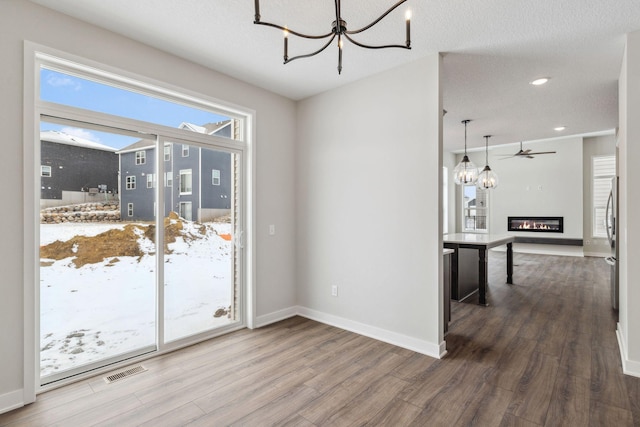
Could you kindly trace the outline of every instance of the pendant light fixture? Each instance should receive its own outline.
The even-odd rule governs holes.
[[[455,184],[459,185],[466,184],[473,184],[477,182],[478,176],[478,170],[474,164],[469,159],[467,155],[467,125],[471,120],[466,119],[462,121],[465,127],[464,148],[464,156],[461,161],[454,169],[454,180]]]
[[[485,140],[486,164],[484,168],[478,177],[476,184],[478,188],[487,190],[496,188],[498,184],[498,177],[496,173],[490,168],[488,161],[488,140],[491,136],[489,135],[484,136]]]
[[[371,45],[365,44],[355,40],[352,36],[363,32],[374,26],[394,10],[408,0],[402,0],[398,1],[379,17],[369,24],[361,28],[354,30],[347,30],[347,24],[342,15],[341,4],[341,0],[334,0],[335,12],[335,21],[332,22],[330,31],[326,34],[314,35],[310,35],[295,31],[281,25],[263,21],[261,20],[259,0],[254,0],[255,13],[254,20],[254,24],[264,25],[282,30],[284,35],[284,65],[297,59],[315,56],[325,50],[337,36],[338,42],[338,73],[341,74],[342,68],[342,57],[344,38],[357,46],[368,49],[381,49],[392,48],[411,49],[410,24],[411,14],[408,9],[405,15],[405,19],[406,39],[404,44]],[[320,49],[313,52],[290,57],[288,50],[288,39],[289,35],[294,35],[301,38],[312,39],[329,39]]]

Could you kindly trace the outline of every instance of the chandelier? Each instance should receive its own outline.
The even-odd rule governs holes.
[[[490,168],[488,160],[488,139],[492,136],[490,135],[484,136],[485,140],[485,166],[478,176],[476,184],[478,188],[487,190],[496,188],[499,182],[497,174]]]
[[[332,22],[330,32],[326,34],[316,35],[308,35],[292,30],[287,27],[276,24],[261,21],[259,0],[255,0],[255,17],[254,24],[264,25],[276,28],[282,30],[284,34],[284,65],[297,59],[312,57],[324,51],[337,37],[338,55],[338,73],[341,74],[342,68],[342,54],[344,38],[357,46],[368,49],[400,48],[405,49],[411,49],[410,32],[410,10],[406,14],[406,40],[404,45],[399,44],[381,45],[374,46],[361,43],[353,39],[351,36],[365,31],[372,27],[384,18],[407,0],[400,0],[379,17],[368,25],[356,30],[347,30],[347,22],[343,19],[341,11],[341,0],[335,0],[335,12],[336,20]],[[288,38],[289,34],[308,39],[329,39],[326,44],[316,51],[291,57],[288,56]]]
[[[476,184],[478,177],[478,170],[473,163],[469,158],[467,154],[467,125],[471,120],[462,120],[465,128],[464,143],[464,155],[462,159],[454,169],[454,180],[455,184],[459,185],[470,184]]]

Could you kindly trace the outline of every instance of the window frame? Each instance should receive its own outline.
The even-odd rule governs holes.
[[[40,175],[41,177],[50,178],[52,177],[52,167],[49,165],[41,165],[41,171]],[[48,174],[49,175],[45,174],[45,169],[47,169],[48,167]]]
[[[164,146],[164,161],[167,162],[167,161],[171,161],[171,154],[172,144],[170,143],[166,143]]]
[[[182,157],[189,157],[189,145],[187,144],[182,144],[181,153],[182,153]]]
[[[193,172],[191,168],[189,169],[181,169],[179,172],[179,193],[181,196],[184,195],[192,195],[193,193]],[[189,178],[189,189],[187,190],[183,190],[183,176],[187,176],[188,174]]]
[[[127,213],[128,217],[133,217],[134,215],[134,203],[130,202],[127,205]]]
[[[237,227],[234,231],[236,247],[238,251],[238,320],[230,330],[256,327],[255,276],[256,261],[254,252],[256,233],[254,225],[256,221],[255,205],[256,147],[255,110],[240,106],[167,82],[162,82],[112,66],[25,40],[24,45],[24,77],[23,94],[24,106],[23,131],[25,146],[23,159],[24,201],[25,212],[33,212],[32,221],[26,221],[23,233],[25,245],[24,268],[25,274],[24,311],[24,403],[34,402],[36,394],[58,386],[84,379],[131,363],[167,353],[183,346],[194,344],[208,338],[197,334],[179,341],[166,343],[152,353],[106,366],[59,381],[54,385],[40,385],[38,356],[39,348],[39,276],[38,265],[39,217],[38,212],[40,185],[35,168],[40,166],[39,133],[40,119],[50,122],[53,118],[59,125],[74,122],[84,125],[94,124],[125,135],[158,135],[157,130],[168,140],[188,140],[193,146],[214,147],[236,154],[239,169],[236,197],[240,208],[236,213]],[[38,99],[41,67],[116,86],[219,113],[238,120],[239,132],[233,139],[210,135],[187,134],[187,131],[125,117],[121,118],[97,111],[91,111]],[[226,332],[218,329],[216,335]],[[155,154],[158,161],[162,154]]]
[[[135,152],[135,164],[138,165],[142,165],[146,164],[146,150],[139,150]]]
[[[221,184],[221,171],[216,169],[212,169],[212,185],[215,186],[220,186]]]
[[[128,175],[126,176],[125,185],[126,183],[125,189],[128,190],[135,190],[136,188],[136,176],[134,175]]]
[[[600,232],[598,229],[598,217],[599,219],[598,211],[601,210],[602,216],[606,222],[606,207],[609,193],[611,189],[611,181],[616,175],[615,165],[616,159],[615,153],[608,155],[593,155],[591,158],[591,215],[592,213],[591,230],[592,238],[599,239],[607,239],[606,229],[604,226]],[[597,188],[601,187],[597,183],[597,181],[604,181],[608,183],[609,190],[601,202],[603,204],[597,204],[596,195]],[[608,171],[610,173],[600,174],[596,175],[596,163],[599,159],[613,163],[613,168]]]
[[[463,184],[461,187],[461,230],[465,233],[473,233],[484,234],[489,233],[489,226],[490,204],[489,200],[490,196],[490,192],[487,190],[480,189],[475,186],[475,184]],[[485,207],[472,206],[474,207],[465,206],[465,187],[475,188],[475,199],[478,200],[478,193],[480,192],[484,193],[484,199]],[[474,218],[475,227],[467,227],[467,218]],[[477,218],[481,218],[484,217],[484,228],[478,228],[477,223],[478,222]],[[479,210],[480,211],[484,212],[484,215],[478,215]],[[471,215],[471,211],[475,211],[475,215]],[[469,215],[467,217],[467,211],[469,211]]]

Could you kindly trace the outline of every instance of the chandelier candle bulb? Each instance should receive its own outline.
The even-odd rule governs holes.
[[[286,29],[283,31],[284,37],[284,62],[286,63],[288,59],[288,32]]]
[[[409,47],[411,43],[410,38],[410,29],[411,11],[407,10],[405,14],[406,22],[406,46]]]

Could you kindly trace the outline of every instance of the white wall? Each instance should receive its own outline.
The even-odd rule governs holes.
[[[517,152],[520,147],[515,145],[498,147],[489,150],[489,165],[499,177],[499,186],[490,192],[490,232],[498,234],[507,233],[507,216],[564,216],[564,234],[545,233],[543,237],[581,239],[583,231],[583,171],[582,138],[577,137],[529,143],[525,143],[524,150],[529,148],[535,151],[556,151],[556,154],[538,155],[534,159],[520,158],[503,158]],[[484,151],[468,152],[470,160],[482,169],[486,164]],[[510,232],[509,234],[532,237],[532,233],[522,232]]]
[[[619,129],[618,138],[620,206],[618,229],[619,233],[620,303],[618,333],[624,372],[640,377],[640,311],[638,307],[640,303],[640,263],[636,262],[640,255],[640,224],[637,220],[640,216],[640,200],[638,196],[637,185],[640,181],[640,171],[637,166],[640,155],[640,89],[640,32],[627,34],[627,42],[619,82]]]
[[[442,158],[441,143],[440,57],[434,55],[416,62],[299,102],[298,127],[297,179],[298,234],[297,238],[298,298],[303,314],[437,356],[442,341],[439,299],[441,276],[440,191]],[[339,285],[339,297],[331,297],[331,285]]]
[[[34,216],[22,208],[23,194],[23,43],[27,40],[194,91],[257,111],[256,236],[257,318],[295,306],[295,212],[294,195],[295,103],[289,100],[133,41],[22,0],[2,0],[0,4],[0,56],[2,60],[2,78],[0,82],[0,127],[3,133],[2,144],[3,157],[7,159],[0,170],[0,178],[5,184],[2,195],[15,208],[5,212],[0,223],[0,234],[4,242],[0,246],[0,270],[2,274],[0,305],[0,411],[22,398],[23,380],[23,286],[34,286],[23,281],[23,231],[26,218]],[[276,224],[276,236],[268,236],[268,224]]]
[[[583,187],[584,209],[584,225],[583,230],[584,246],[584,254],[587,256],[610,256],[611,250],[607,238],[593,237],[593,211],[592,207],[593,191],[592,160],[594,156],[616,155],[616,146],[615,135],[606,135],[604,136],[584,138],[583,153],[583,168],[584,172]]]

